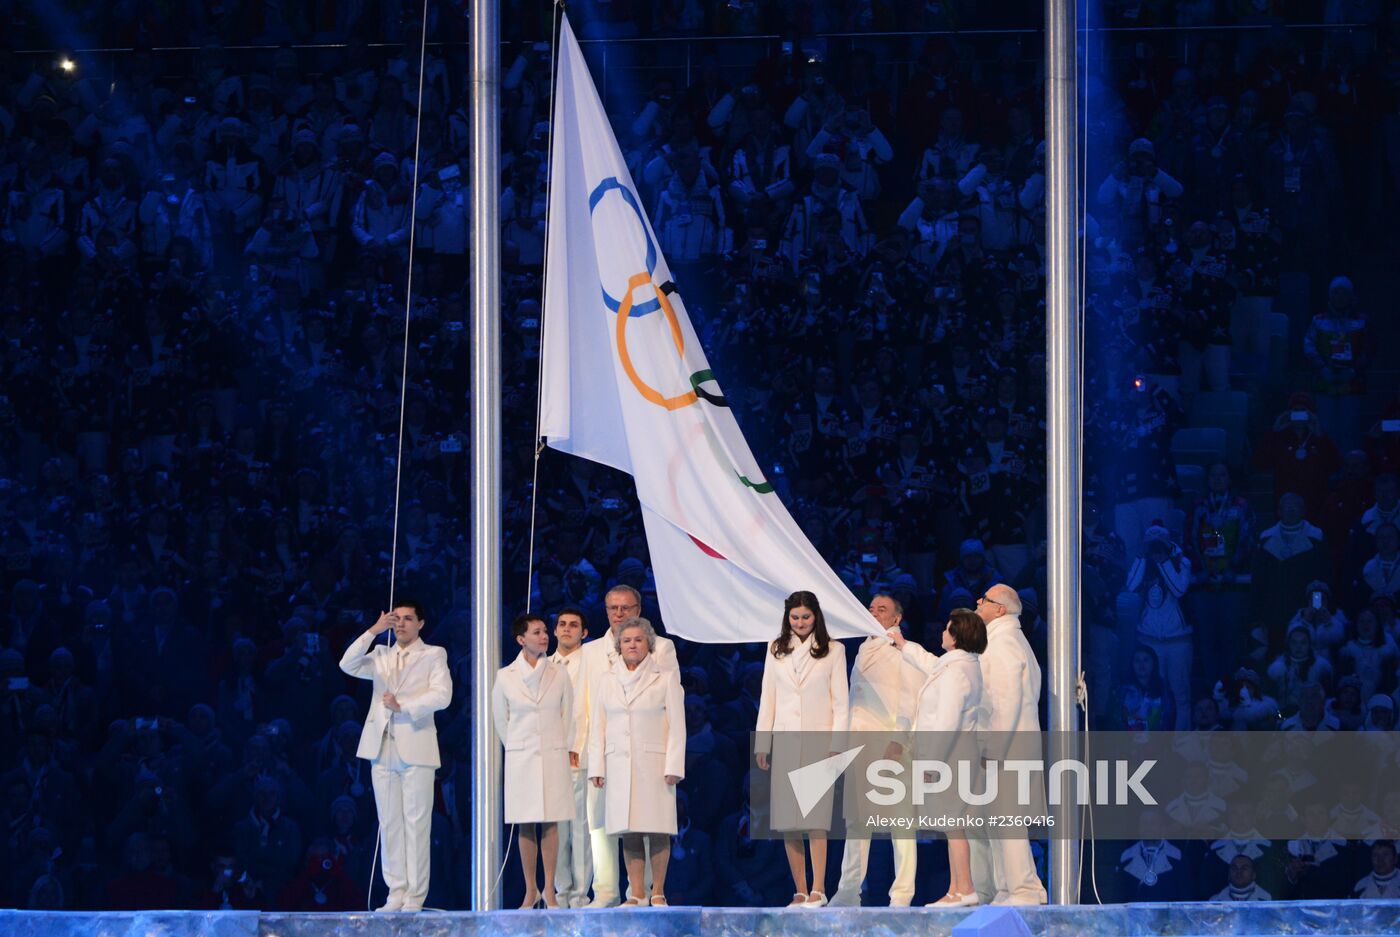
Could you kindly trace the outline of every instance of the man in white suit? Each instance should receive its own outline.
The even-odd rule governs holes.
[[[556,899],[560,907],[579,908],[588,903],[587,893],[593,874],[589,827],[586,819],[588,786],[584,768],[577,758],[571,756],[571,774],[574,790],[576,820],[560,823],[558,861],[555,873]],[[582,645],[588,634],[584,613],[576,608],[565,608],[556,613],[554,627],[556,651],[551,659],[563,666],[574,688],[579,684],[583,658]]]
[[[433,714],[450,705],[452,685],[445,649],[424,644],[418,636],[425,623],[421,606],[414,602],[400,602],[350,645],[339,664],[348,675],[373,681],[373,695],[356,756],[373,761],[371,776],[380,823],[382,871],[390,895],[379,911],[421,911],[429,886],[430,834],[435,772],[441,766]],[[392,628],[395,634],[395,645],[374,645],[375,637]]]
[[[1041,691],[1041,669],[1022,630],[1019,618],[1022,608],[1017,591],[1004,584],[996,584],[977,600],[977,613],[987,625],[988,646],[979,659],[983,680],[982,710],[979,716],[979,732],[997,733],[991,737],[1004,747],[1011,732],[1017,733],[1017,747],[1030,746],[1033,737],[1019,733],[1038,733],[1034,737],[1035,754],[1040,753],[1038,705]],[[982,904],[1045,904],[1048,895],[1036,872],[1028,837],[1024,831],[1012,838],[969,838],[973,882]],[[1004,763],[1005,752],[987,753],[987,757]]]
[[[621,584],[611,587],[605,597],[605,606],[610,630],[582,646],[578,676],[575,680],[575,720],[577,735],[570,753],[571,764],[581,764],[588,748],[593,697],[617,657],[613,638],[622,623],[641,614],[641,594],[633,587]],[[606,830],[605,797],[603,789],[589,786],[586,795],[586,809],[593,864],[593,901],[586,907],[605,908],[620,904],[618,852],[621,836],[608,836]],[[652,655],[660,668],[678,669],[674,643],[667,638],[658,635]],[[587,892],[587,883],[575,883],[572,890],[580,896]]]
[[[896,647],[889,636],[900,632],[903,606],[891,596],[881,593],[874,596],[868,609],[887,634],[867,638],[859,647],[850,679],[849,710],[849,730],[854,733],[879,733],[890,739],[880,752],[867,747],[846,777],[865,777],[865,765],[877,758],[906,760],[908,734],[912,731],[917,695],[926,677]],[[859,906],[860,890],[866,874],[871,843],[868,830],[849,829],[844,844],[840,883],[830,902],[831,906]],[[910,906],[914,894],[917,840],[894,835],[891,840],[894,856],[895,876],[888,898],[892,907]],[[866,807],[847,810],[848,817],[863,817]]]

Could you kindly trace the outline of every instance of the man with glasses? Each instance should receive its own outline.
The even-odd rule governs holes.
[[[614,635],[623,623],[641,615],[641,594],[632,586],[621,584],[612,587],[603,598],[609,626],[607,632],[583,645],[574,688],[574,705],[576,736],[570,754],[571,763],[585,764],[588,745],[593,695],[617,658],[614,646]],[[587,815],[593,862],[593,899],[588,908],[605,908],[617,905],[620,899],[618,855],[620,837],[606,834],[605,801],[603,789],[590,786],[587,790]],[[678,669],[674,642],[658,634],[652,655],[658,666]],[[575,895],[586,894],[587,882],[576,882],[573,886]]]
[[[1016,591],[1005,584],[996,584],[976,600],[976,612],[987,625],[987,647],[979,657],[983,681],[982,705],[978,723],[979,732],[1000,751],[984,752],[987,758],[1005,764],[1008,758],[1038,758],[1040,754],[1040,730],[1038,710],[1041,688],[1041,669],[1022,630],[1019,616],[1023,607]],[[1046,904],[1048,895],[1037,875],[1027,835],[1023,832],[1014,838],[969,838],[973,881],[982,904]]]

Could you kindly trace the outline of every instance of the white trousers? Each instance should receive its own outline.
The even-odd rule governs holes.
[[[983,904],[1046,904],[1048,895],[1036,872],[1028,838],[1023,835],[1018,838],[988,838],[969,836],[971,874],[975,890]]]
[[[618,853],[620,837],[607,835],[605,824],[606,788],[598,788],[589,783],[586,792],[586,811],[593,870],[592,882],[595,899],[613,900],[619,897],[619,874]]]
[[[372,764],[371,776],[381,831],[381,862],[384,880],[392,896],[401,896],[406,907],[421,907],[426,898],[429,885],[431,822],[436,768],[406,764],[398,755],[392,736],[385,735],[378,758]]]
[[[562,907],[578,907],[587,902],[587,895],[593,876],[592,849],[587,818],[587,800],[589,785],[583,768],[571,771],[575,804],[575,821],[559,822],[559,850],[555,876],[555,892]]]
[[[832,896],[832,904],[838,906],[858,906],[860,902],[860,889],[866,875],[871,844],[871,838],[848,838],[844,841],[841,876],[836,894]],[[912,900],[915,888],[917,841],[911,838],[892,837],[890,841],[893,849],[895,876],[889,895],[891,906],[908,906]]]

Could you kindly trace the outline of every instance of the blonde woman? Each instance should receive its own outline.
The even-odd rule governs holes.
[[[664,889],[672,838],[677,833],[676,786],[684,777],[686,734],[683,691],[677,668],[661,665],[653,654],[659,639],[647,619],[634,617],[623,622],[611,636],[617,658],[597,688],[590,719],[588,775],[594,787],[604,790],[606,831],[609,836],[621,836],[630,892],[622,907],[667,906]],[[652,894],[645,894],[644,867],[647,851],[651,856]]]

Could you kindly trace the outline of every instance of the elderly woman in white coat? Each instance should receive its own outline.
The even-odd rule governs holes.
[[[986,624],[971,609],[954,609],[943,632],[942,645],[945,654],[938,656],[892,632],[891,638],[908,660],[927,675],[917,695],[915,730],[920,743],[916,745],[916,757],[951,763],[964,757],[960,750],[967,748],[966,757],[975,760],[978,715],[982,700],[982,678],[979,655],[987,646]],[[972,881],[969,843],[965,836],[949,827],[948,840],[950,887],[948,894],[928,906],[935,907],[976,905],[980,903]]]
[[[602,681],[593,700],[589,730],[588,775],[594,786],[604,790],[607,835],[621,835],[630,893],[623,907],[667,906],[664,889],[672,838],[677,833],[676,786],[684,776],[686,739],[684,695],[677,668],[659,665],[653,654],[659,639],[646,618],[631,618],[621,624],[612,636],[618,658]],[[652,893],[644,894],[644,864],[648,850],[651,858]]]
[[[519,849],[526,894],[521,908],[532,908],[542,901],[549,907],[557,907],[553,880],[557,863],[559,822],[575,819],[575,804],[568,746],[573,736],[572,685],[564,666],[546,657],[550,637],[543,618],[524,613],[512,622],[512,634],[522,650],[513,663],[499,670],[492,692],[492,712],[495,728],[504,745],[504,822],[519,825]],[[543,892],[539,886],[535,869],[543,849]]]
[[[849,695],[844,646],[830,638],[818,600],[812,592],[797,591],[786,599],[780,634],[767,649],[756,728],[756,758],[760,770],[773,770],[775,777],[786,778],[786,772],[815,762],[839,751],[848,719]],[[819,908],[827,903],[825,888],[827,856],[827,831],[831,824],[833,793],[830,789],[805,815],[799,815],[793,797],[774,797],[770,829],[782,833],[796,893],[788,907]],[[811,875],[809,887],[805,840],[810,847]]]

